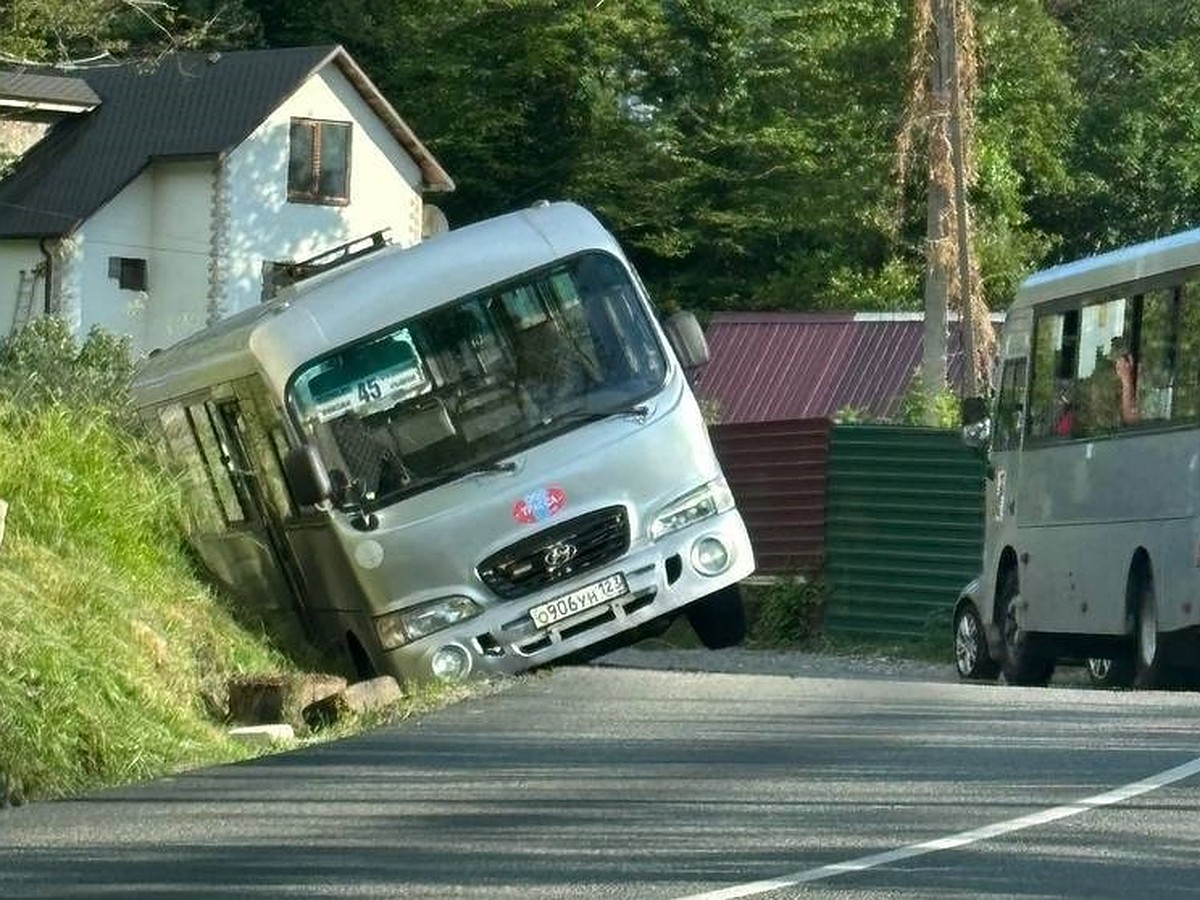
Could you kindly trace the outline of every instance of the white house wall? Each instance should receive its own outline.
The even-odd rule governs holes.
[[[220,315],[229,315],[261,301],[263,262],[297,261],[388,227],[392,242],[408,246],[420,240],[422,216],[421,171],[336,67],[327,66],[280,106],[226,160],[216,227],[223,247],[221,276],[225,287],[218,301]],[[350,165],[350,202],[344,206],[287,202],[287,180],[290,122],[296,117],[353,123]]]
[[[8,241],[0,242],[0,275],[3,279],[0,283],[0,337],[7,335],[14,325],[21,271],[32,271],[43,258],[36,241]],[[42,282],[38,283],[38,294],[34,302],[34,309],[39,312],[44,309],[44,295],[41,289]]]
[[[82,336],[94,326],[131,337],[135,354],[167,345],[206,324],[208,249],[208,196],[213,179],[211,161],[156,162],[83,224],[71,240],[70,263],[64,263],[64,277],[78,287],[74,292],[64,288],[61,311]],[[113,257],[146,260],[147,291],[122,289],[115,278],[109,278],[109,260]]]
[[[154,185],[151,214],[154,252],[148,270],[150,300],[146,313],[145,348],[165,347],[207,325],[211,301],[210,264],[213,244],[211,203],[216,178],[217,160],[209,159],[183,162],[168,161],[156,162],[150,173]]]
[[[153,180],[144,172],[79,227],[70,240],[61,264],[63,281],[60,312],[82,337],[93,327],[98,326],[114,333],[130,335],[136,348],[144,347],[146,336],[145,324],[147,295],[139,291],[121,290],[117,281],[108,277],[110,257],[146,258],[148,275],[152,280],[154,267],[150,265],[154,241],[151,219],[148,213],[153,201]]]

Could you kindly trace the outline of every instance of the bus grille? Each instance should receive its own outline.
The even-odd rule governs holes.
[[[554,526],[512,545],[484,560],[478,567],[478,574],[485,584],[501,598],[510,600],[526,596],[542,588],[603,565],[623,555],[630,546],[628,517],[624,506],[614,506],[588,514]]]

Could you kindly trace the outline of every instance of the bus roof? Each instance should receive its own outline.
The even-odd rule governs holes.
[[[1098,290],[1181,269],[1186,269],[1200,265],[1200,229],[1194,229],[1122,248],[1076,261],[1052,267],[1029,276],[1021,285],[1010,311],[1039,304],[1044,301]]]
[[[131,385],[137,404],[146,405],[177,397],[260,370],[280,393],[294,369],[317,355],[426,310],[575,253],[595,248],[623,257],[614,237],[588,211],[571,202],[545,203],[452,230],[408,248],[388,247],[288,287],[272,300],[222,320],[164,350],[151,354],[139,367]]]

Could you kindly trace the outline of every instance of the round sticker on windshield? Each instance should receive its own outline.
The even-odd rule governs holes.
[[[526,524],[533,524],[545,521],[551,518],[561,511],[566,506],[566,494],[560,487],[549,487],[536,490],[517,501],[513,508],[512,514],[514,519],[518,522]]]

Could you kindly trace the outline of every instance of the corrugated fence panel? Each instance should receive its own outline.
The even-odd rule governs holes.
[[[949,611],[961,587],[977,574],[981,559],[983,527],[984,462],[962,444],[958,431],[877,425],[835,425],[830,436],[829,481],[826,535],[826,577],[830,592],[825,615],[825,630],[828,634],[916,637],[926,633],[931,621]]]
[[[824,558],[827,460],[830,423],[823,418],[715,425],[709,430],[718,456],[745,521],[754,548],[758,575],[790,575],[819,572]]]

